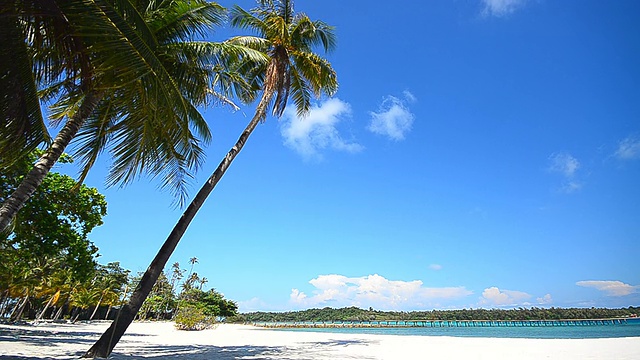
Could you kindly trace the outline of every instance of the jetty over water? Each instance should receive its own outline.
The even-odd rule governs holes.
[[[335,321],[313,322],[253,322],[252,325],[260,327],[271,328],[397,328],[430,327],[434,328],[441,327],[543,327],[566,326],[585,326],[608,325],[618,325],[627,323],[627,318],[610,318],[606,319],[586,319],[578,320],[574,319],[554,320],[399,320],[377,321]]]

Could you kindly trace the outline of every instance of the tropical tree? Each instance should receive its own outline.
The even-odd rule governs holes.
[[[253,117],[234,145],[188,206],[140,280],[129,301],[122,309],[117,320],[113,323],[83,357],[108,357],[111,352],[134,318],[184,233],[199,209],[226,171],[258,124],[266,119],[269,106],[273,103],[272,114],[277,117],[281,116],[285,109],[289,96],[293,98],[298,114],[302,116],[310,110],[312,94],[319,98],[322,94],[333,95],[338,85],[335,72],[328,61],[313,52],[314,46],[321,45],[326,52],[335,47],[335,38],[332,27],[320,21],[313,21],[303,14],[295,14],[292,0],[272,1],[261,0],[258,7],[248,12],[236,6],[232,12],[231,24],[239,27],[256,31],[259,36],[244,36],[231,39],[233,43],[251,46],[268,54],[269,60],[264,67],[258,69],[262,79],[262,95]]]
[[[256,87],[239,75],[233,65],[239,58],[249,56],[262,62],[261,54],[239,44],[193,41],[194,37],[225,21],[225,11],[220,5],[202,0],[153,1],[115,0],[16,0],[4,2],[0,9],[5,26],[0,31],[0,39],[6,37],[18,50],[32,54],[33,61],[22,57],[33,70],[22,97],[29,100],[28,112],[16,110],[10,93],[1,93],[0,102],[2,114],[22,115],[0,127],[0,147],[2,164],[9,163],[18,155],[6,150],[16,144],[27,147],[46,137],[32,96],[36,87],[42,100],[52,103],[51,114],[54,124],[65,123],[51,144],[19,186],[3,203],[0,209],[0,231],[5,230],[17,212],[40,184],[72,139],[77,139],[77,157],[82,164],[81,181],[104,149],[110,149],[113,161],[107,180],[108,185],[129,183],[143,173],[162,177],[162,186],[172,190],[181,205],[186,199],[186,181],[203,160],[202,141],[210,141],[210,130],[196,107],[216,103],[231,103],[232,96],[245,101],[252,101]],[[23,63],[19,69],[7,68],[9,73],[5,78],[15,87],[19,80],[27,76],[26,67]],[[71,39],[70,43],[56,41],[61,38]],[[36,129],[34,136],[23,128]],[[45,11],[35,4],[47,4]]]
[[[180,307],[175,317],[175,324],[178,329],[185,330],[200,330],[206,328],[215,323],[217,317],[231,317],[237,315],[237,304],[230,300],[225,299],[223,295],[213,289],[205,292],[199,289],[192,288],[181,293],[180,298]]]
[[[93,319],[97,311],[101,305],[108,305],[109,308],[105,317],[108,317],[111,308],[119,299],[127,287],[129,270],[123,269],[118,262],[113,262],[106,265],[98,265],[96,271],[96,275],[94,279],[94,286],[100,295],[93,312],[89,318],[89,321]]]
[[[89,281],[94,274],[97,249],[87,236],[97,226],[102,225],[102,218],[106,213],[106,202],[104,196],[95,189],[79,184],[71,177],[50,171],[45,177],[42,184],[25,205],[10,232],[0,233],[0,291],[6,299],[19,299],[14,309],[19,309],[13,316],[20,316],[29,303],[38,308],[40,299],[45,299],[38,317],[43,317],[48,308],[57,304],[57,300],[69,294],[68,284]],[[0,201],[17,186],[38,155],[37,151],[22,158],[0,173]],[[61,162],[71,162],[69,156],[64,156]]]

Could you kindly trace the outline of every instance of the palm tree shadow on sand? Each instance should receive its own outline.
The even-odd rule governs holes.
[[[337,339],[299,343],[294,346],[227,346],[223,347],[210,345],[151,345],[142,343],[148,335],[135,333],[127,333],[128,341],[124,343],[121,349],[116,348],[109,358],[113,360],[143,360],[156,359],[179,360],[185,359],[202,360],[229,360],[242,359],[265,360],[324,359],[335,359],[341,348],[355,345],[366,346],[375,342],[364,340],[351,340]],[[31,346],[51,348],[51,356],[0,355],[1,360],[30,360],[77,359],[84,354],[84,350],[76,350],[62,355],[58,350],[66,344],[89,347],[95,340],[95,332],[83,332],[79,331],[59,332],[40,329],[13,329],[9,331],[0,328],[0,343],[4,342],[19,341]],[[143,341],[139,344],[135,344],[138,340]]]

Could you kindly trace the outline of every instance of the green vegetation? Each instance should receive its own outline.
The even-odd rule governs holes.
[[[45,177],[42,184],[25,205],[13,227],[0,236],[0,315],[15,320],[23,318],[57,318],[69,316],[75,319],[90,307],[96,305],[96,300],[107,306],[115,305],[122,292],[121,286],[127,283],[127,276],[116,262],[105,266],[96,264],[97,249],[88,238],[88,234],[97,226],[102,225],[102,218],[106,213],[106,200],[96,189],[81,185],[68,176],[52,172]],[[7,168],[0,176],[0,202],[18,185],[40,153],[34,152]],[[71,162],[71,157],[63,156],[62,162]]]
[[[201,278],[193,269],[193,265],[198,262],[196,257],[190,259],[191,269],[185,278],[186,269],[181,269],[177,262],[172,265],[170,272],[161,274],[143,304],[137,315],[138,320],[174,320],[179,329],[192,330],[197,330],[205,328],[211,325],[221,318],[237,316],[237,304],[232,301],[225,299],[223,295],[213,289],[204,292],[203,287],[208,281],[205,277]],[[132,280],[134,284],[139,282],[139,277]]]
[[[374,321],[397,320],[543,320],[566,319],[594,319],[627,317],[640,313],[640,307],[633,307],[617,309],[591,308],[545,308],[491,309],[434,310],[430,311],[415,311],[407,312],[368,310],[353,307],[349,307],[337,309],[326,307],[322,309],[313,309],[289,312],[254,312],[242,314],[228,320],[236,322],[314,322],[347,321]]]
[[[265,121],[269,111],[276,117],[282,116],[290,96],[300,117],[310,110],[312,96],[334,95],[338,86],[335,72],[328,61],[313,52],[317,46],[328,52],[336,46],[333,28],[294,11],[292,0],[259,0],[257,8],[247,11],[235,6],[231,12],[230,25],[255,32],[256,36],[240,36],[218,43],[203,40],[214,27],[222,25],[228,19],[226,10],[218,4],[204,0],[150,1],[114,0],[11,0],[0,4],[0,39],[6,48],[0,58],[3,73],[0,77],[0,112],[4,126],[0,126],[0,169],[7,169],[36,147],[45,145],[46,150],[17,183],[3,192],[0,210],[0,231],[16,226],[2,246],[27,253],[38,250],[29,249],[26,234],[22,246],[10,243],[17,240],[19,229],[25,228],[24,214],[16,215],[41,186],[71,140],[76,142],[76,155],[82,167],[81,182],[102,152],[108,151],[113,159],[107,184],[125,184],[145,173],[161,179],[161,186],[172,190],[180,205],[186,201],[185,183],[202,163],[204,152],[200,146],[211,138],[208,126],[197,108],[212,104],[236,105],[234,101],[249,103],[262,93],[253,117],[235,144],[190,204],[123,306],[117,312],[118,318],[83,357],[107,357],[141,309],[144,316],[167,317],[175,306],[194,307],[205,317],[234,312],[235,308],[213,292],[200,292],[187,287],[184,298],[172,299],[175,289],[163,283],[154,287],[173,251],[200,207],[243,147],[258,123]],[[109,282],[89,266],[73,273],[79,285],[65,292],[68,304],[75,309],[74,319],[93,310],[93,317],[100,305],[112,302],[114,295],[107,289],[98,293],[90,289]],[[83,226],[56,230],[61,233],[72,228],[78,233],[67,238],[85,252],[70,245],[54,256],[77,258],[77,265],[90,264],[96,251],[84,236],[100,221],[62,214],[73,222],[81,222]],[[41,102],[48,105],[51,124],[63,126],[51,140],[40,108]],[[24,304],[41,295],[25,284],[22,295]],[[46,235],[33,234],[34,246],[47,245]],[[14,297],[7,287],[17,281],[11,278],[5,281],[5,296]],[[60,295],[56,291],[44,309],[59,301]],[[42,269],[50,266],[51,258],[40,257]],[[197,328],[202,318],[184,319]]]
[[[140,278],[129,278],[129,270],[122,268],[117,262],[101,265],[96,262],[98,249],[88,238],[89,233],[96,227],[102,224],[102,216],[106,215],[106,202],[104,196],[98,193],[96,189],[79,184],[69,176],[51,172],[44,178],[43,183],[25,205],[10,232],[0,237],[0,317],[15,321],[22,319],[52,319],[89,320],[97,318],[114,318],[117,313],[113,308],[120,308],[127,296],[126,291],[138,282]],[[208,280],[200,277],[192,269],[198,261],[195,257],[190,260],[190,272],[181,284],[186,270],[180,269],[178,262],[173,265],[170,280],[163,274],[154,286],[151,294],[144,303],[139,315],[139,319],[172,320],[190,322],[185,316],[201,316],[196,325],[182,327],[192,329],[206,327],[215,322],[217,318],[237,315],[237,305],[214,290],[205,291],[201,290]],[[15,188],[41,152],[37,151],[17,162],[0,175],[0,200]],[[73,162],[69,156],[65,155],[60,160],[64,163]]]
[[[149,294],[172,253],[203,203],[225,173],[259,123],[265,120],[270,106],[274,116],[281,116],[291,95],[299,115],[305,115],[309,110],[312,96],[333,95],[337,89],[337,80],[335,72],[327,61],[313,52],[314,48],[319,45],[327,52],[335,46],[335,38],[333,28],[319,21],[313,21],[303,14],[295,14],[292,0],[258,1],[259,6],[249,12],[235,6],[231,15],[231,25],[255,31],[259,36],[241,36],[232,38],[229,42],[238,46],[245,46],[263,54],[267,61],[252,57],[236,63],[239,75],[251,79],[252,84],[260,85],[262,94],[253,117],[234,145],[196,195],[178,221],[147,269],[119,317],[83,357],[108,357],[113,348],[122,336]]]

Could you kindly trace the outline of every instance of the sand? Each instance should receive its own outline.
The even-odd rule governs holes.
[[[145,322],[132,324],[112,354],[111,359],[179,359],[183,360],[280,359],[286,360],[303,359],[315,360],[370,359],[518,359],[522,360],[545,359],[572,360],[599,359],[640,360],[640,337],[607,339],[513,339],[378,335],[343,334],[287,331],[263,329],[250,326],[223,324],[214,329],[193,332],[176,330],[171,322]],[[0,325],[0,359],[76,359],[88,349],[108,326],[110,322],[91,322],[93,323],[60,324]]]

